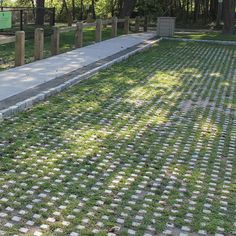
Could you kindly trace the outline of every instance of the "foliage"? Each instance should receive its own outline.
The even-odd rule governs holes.
[[[207,0],[203,1],[187,0],[181,0],[179,1],[175,0],[171,1],[161,0],[136,0],[135,12],[140,15],[148,14],[155,15],[159,15],[161,16],[175,13],[173,14],[183,17],[186,13],[191,18],[195,18],[199,16],[203,15],[210,19],[215,19],[217,12],[217,0]],[[107,16],[111,15],[114,10],[117,14],[119,10],[119,4],[123,0],[94,0],[96,14],[99,16]],[[73,3],[77,9],[81,9],[81,2],[83,5],[83,10],[86,11],[86,6],[91,5],[93,1],[89,0],[65,0],[66,3],[69,9],[72,9]],[[44,0],[47,7],[56,7],[59,13],[62,7],[63,3],[62,0]],[[32,5],[32,0],[16,0],[15,5]],[[4,0],[9,4],[10,0]]]
[[[114,15],[121,16],[127,15],[134,16],[142,16],[149,15],[150,17],[167,16],[173,16],[177,18],[177,22],[182,22],[183,24],[194,25],[205,25],[210,26],[213,22],[213,26],[217,25],[218,27],[222,27],[221,21],[224,20],[224,25],[227,26],[226,32],[233,32],[233,21],[235,0],[224,0],[222,5],[216,0],[206,0],[202,1],[194,0],[128,0],[122,0],[37,0],[40,1],[45,1],[45,7],[56,7],[57,19],[61,21],[66,21],[70,12],[72,12],[73,20],[86,20],[90,13],[94,18],[110,17]],[[16,0],[15,5],[33,6],[34,0]],[[132,8],[126,11],[123,9],[128,7]],[[5,0],[5,2],[10,4],[9,0]]]

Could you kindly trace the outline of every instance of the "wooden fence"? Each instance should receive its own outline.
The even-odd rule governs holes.
[[[129,35],[130,29],[130,24],[132,21],[128,16],[124,19],[119,19],[115,16],[114,18],[105,20],[98,19],[93,23],[86,23],[78,22],[75,26],[67,27],[63,28],[53,27],[53,32],[51,38],[51,54],[55,55],[59,54],[60,34],[66,32],[75,31],[75,47],[79,48],[83,47],[83,29],[90,27],[95,27],[95,41],[98,42],[102,41],[102,30],[104,26],[111,25],[112,30],[111,33],[111,37],[117,37],[117,27],[118,23],[124,23],[124,33]],[[15,42],[15,66],[19,66],[24,65],[25,61],[25,31],[17,31],[15,36],[5,39],[0,41],[0,45]],[[34,59],[39,60],[43,59],[44,41],[44,30],[41,28],[36,28],[34,36]],[[138,17],[133,20],[134,26],[134,31],[138,33],[140,28],[142,20],[144,27],[144,31],[147,31],[148,21],[146,16],[144,20]]]

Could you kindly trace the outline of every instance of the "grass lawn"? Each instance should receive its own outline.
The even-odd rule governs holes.
[[[10,67],[14,67],[15,53],[15,43],[11,43],[9,44],[0,45],[0,57],[2,62],[2,59],[4,63],[0,64],[0,71],[6,69]],[[60,53],[62,53],[74,49],[75,37],[74,38],[75,31],[70,31],[72,32],[62,33],[60,35]],[[34,61],[34,41],[33,39],[30,39],[26,40],[26,51],[25,49],[26,57],[26,63],[28,63]],[[84,29],[84,46],[91,44],[95,42],[95,27],[90,27],[92,28],[88,28]],[[51,56],[51,36],[45,37],[44,53],[44,57],[46,58]],[[105,40],[111,38],[111,28],[107,28],[103,29],[103,40]],[[119,35],[123,34],[123,30],[122,29],[118,30],[118,35]]]
[[[168,235],[177,235],[181,232],[190,232],[208,235],[214,234],[233,235],[236,231],[235,221],[236,203],[235,193],[236,163],[236,73],[236,47],[204,44],[164,41],[146,52],[139,54],[100,73],[93,77],[15,117],[0,123],[0,154],[1,158],[0,173],[0,232],[9,235],[19,234],[34,235],[108,235],[158,235],[162,233]]]
[[[175,32],[175,37],[180,38],[185,38],[199,40],[212,40],[229,41],[236,41],[236,35],[225,35],[219,32],[207,32],[203,33],[199,32],[177,32],[176,34]]]

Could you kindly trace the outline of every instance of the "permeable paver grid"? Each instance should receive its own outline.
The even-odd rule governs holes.
[[[208,45],[195,43],[181,43],[164,41],[148,51],[137,55],[103,72],[42,104],[29,111],[0,124],[0,143],[1,151],[0,180],[0,235],[68,235],[72,236],[94,234],[105,235],[234,235],[236,231],[236,202],[234,181],[236,176],[236,116],[235,112],[236,92],[236,48],[231,46]]]

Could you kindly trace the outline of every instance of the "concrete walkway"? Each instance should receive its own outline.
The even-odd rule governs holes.
[[[139,34],[125,35],[85,47],[39,61],[34,62],[26,65],[8,70],[0,73],[0,102],[12,96],[16,95],[25,91],[29,89],[57,78],[84,67],[90,64],[110,56],[133,46],[137,45],[150,39],[156,35],[153,33],[141,33]]]

